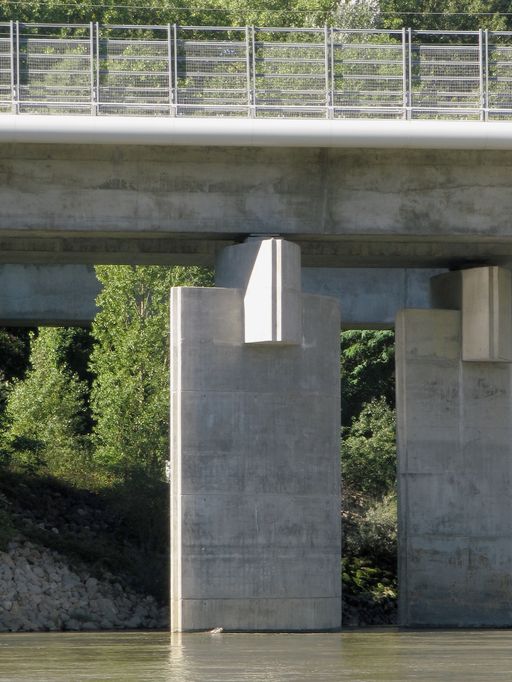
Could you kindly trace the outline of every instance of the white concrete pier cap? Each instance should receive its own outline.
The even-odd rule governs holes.
[[[281,345],[300,344],[302,339],[301,268],[301,260],[300,247],[279,237],[269,237],[251,236],[242,244],[225,248],[220,254],[216,264],[216,286],[242,289],[244,304],[244,317],[245,343]]]

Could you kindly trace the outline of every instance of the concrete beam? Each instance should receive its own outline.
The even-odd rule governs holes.
[[[0,326],[86,326],[90,324],[96,313],[95,299],[101,289],[92,266],[81,265],[0,265]]]
[[[213,267],[218,252],[228,246],[243,242],[248,235],[241,233],[229,236],[216,236],[201,234],[164,237],[153,234],[113,233],[85,236],[78,234],[65,235],[54,231],[39,235],[2,232],[0,227],[0,264],[91,264],[172,265],[196,265]],[[512,241],[488,240],[484,244],[462,237],[441,240],[396,237],[367,239],[338,237],[334,240],[327,240],[322,237],[313,240],[291,235],[286,238],[300,247],[303,267],[327,268],[375,268],[386,269],[409,268],[430,268],[447,269],[490,262],[512,268]]]
[[[394,328],[396,312],[402,308],[430,308],[430,279],[445,271],[440,270],[424,269],[388,268],[302,268],[302,287],[304,292],[334,297],[339,301],[342,327],[367,329],[378,328]]]
[[[100,289],[92,266],[78,265],[21,265],[5,264],[0,266],[0,324],[4,326],[77,325],[90,324],[96,312],[95,299]],[[304,292],[337,298],[339,302],[343,328],[392,328],[397,310],[404,307],[426,308],[430,306],[429,297],[429,279],[442,270],[387,268],[302,268],[302,288]]]

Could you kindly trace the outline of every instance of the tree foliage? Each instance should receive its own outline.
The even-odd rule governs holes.
[[[499,13],[511,12],[510,0],[379,0],[381,14],[382,28],[399,29],[403,27],[410,27],[414,29],[445,30],[477,30],[481,28],[493,30],[509,30],[512,26],[512,18]]]
[[[321,26],[335,16],[339,6],[337,0],[315,0],[314,4],[307,0],[278,1],[269,4],[267,0],[200,0],[123,0],[105,0],[100,3],[94,0],[27,0],[22,3],[10,3],[0,0],[0,21],[17,20],[28,22],[86,23],[94,20],[104,24],[161,25],[177,23],[183,25],[244,26],[248,24],[257,24],[261,26]]]
[[[395,418],[394,411],[387,403],[383,397],[378,397],[365,404],[359,415],[353,422],[350,428],[346,430],[342,446],[342,476],[345,485],[374,500],[379,500],[394,489],[396,480],[396,453]]]
[[[337,8],[330,22],[335,27],[349,29],[356,29],[373,28],[379,26],[379,4],[378,0],[340,0]]]
[[[204,286],[211,283],[211,272],[200,268],[145,266],[99,266],[96,273],[103,287],[98,299],[100,310],[94,322],[92,331],[95,343],[91,356],[90,366],[95,376],[92,391],[92,402],[95,424],[93,436],[95,462],[112,476],[113,480],[126,481],[133,477],[146,476],[153,480],[160,480],[163,476],[165,462],[168,458],[169,398],[169,287],[187,285]]]
[[[30,350],[30,330],[21,328],[5,328],[0,330],[0,427],[1,429],[5,415],[5,409],[10,389],[14,380],[20,379],[24,376],[28,362]]]
[[[396,447],[394,401],[394,337],[391,331],[349,331],[341,334],[342,421],[345,425],[342,431],[341,449],[343,541],[343,567],[342,574],[345,598],[358,600],[360,594],[378,609],[388,608],[391,615],[395,605],[397,580],[396,569]]]
[[[96,0],[26,0],[19,2],[0,0],[0,21],[16,20],[35,23],[85,23],[97,21],[104,24],[164,25],[168,23],[186,25],[242,26],[246,25],[316,27],[327,24],[344,28],[367,28],[375,25],[381,28],[399,29],[404,26],[420,29],[455,30],[477,30],[481,28],[496,30],[511,30],[512,18],[500,14],[510,12],[510,3],[506,0],[314,0],[275,0],[271,4],[266,0],[189,0],[185,2],[180,0],[105,0],[101,3]]]
[[[372,399],[381,396],[390,407],[394,407],[395,401],[394,370],[394,334],[390,331],[351,330],[341,333],[341,369],[342,423],[343,427],[350,427],[352,421],[361,411],[364,405]]]
[[[24,328],[4,328],[0,330],[0,380],[5,381],[10,381],[23,377],[27,366],[30,349],[30,329]]]
[[[72,342],[72,336],[81,336],[81,330],[64,330],[60,328],[40,329],[38,336],[31,335],[30,367],[24,380],[18,381],[10,392],[6,410],[7,427],[3,435],[4,447],[10,449],[15,464],[31,471],[41,471],[69,480],[79,480],[89,453],[88,442],[87,382],[79,378],[78,374],[70,369],[66,361],[66,355]]]

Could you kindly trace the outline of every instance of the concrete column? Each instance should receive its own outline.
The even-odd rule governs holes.
[[[398,314],[396,328],[399,483],[399,547],[400,623],[407,626],[512,626],[512,426],[512,365],[497,361],[465,361],[463,355],[465,333],[467,347],[485,350],[496,358],[493,348],[501,348],[500,356],[510,352],[506,320],[508,312],[492,298],[510,296],[504,288],[489,297],[489,287],[473,288],[474,278],[500,284],[500,273],[472,273],[463,310],[403,310]],[[487,310],[480,309],[480,325],[463,325],[463,318],[475,319],[472,307],[479,309],[484,295],[490,303]],[[502,334],[488,346],[490,328],[498,329],[502,322]]]
[[[341,627],[339,456],[339,314],[336,300],[312,295],[300,295],[300,333],[296,343],[246,343],[248,308],[244,305],[245,289],[234,288],[178,288],[171,291],[171,516],[171,550],[172,554],[171,617],[173,631],[203,630],[221,626],[227,630],[320,630]],[[272,305],[272,297],[263,296],[261,306]]]

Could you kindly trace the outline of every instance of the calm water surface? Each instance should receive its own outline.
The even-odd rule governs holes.
[[[340,634],[221,634],[217,635],[201,634],[173,635],[149,632],[121,633],[74,633],[0,634],[0,680],[31,682],[119,681],[178,682],[239,682],[260,681],[383,682],[422,681],[465,682],[512,681],[512,631],[440,631],[402,632],[391,630],[346,631]]]

